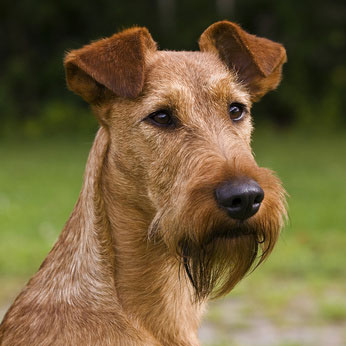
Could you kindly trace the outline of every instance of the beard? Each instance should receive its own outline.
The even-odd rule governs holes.
[[[196,301],[202,301],[208,298],[217,298],[226,294],[231,291],[234,287],[251,269],[254,270],[258,265],[262,263],[272,250],[278,238],[278,231],[274,229],[267,230],[249,229],[243,226],[229,230],[220,230],[213,232],[201,242],[197,242],[190,239],[184,239],[180,241],[177,250],[178,255],[183,268],[188,279],[191,283],[194,290],[194,297]]]

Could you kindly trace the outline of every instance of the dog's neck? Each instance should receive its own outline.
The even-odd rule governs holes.
[[[132,206],[124,189],[124,178],[110,158],[113,154],[109,148],[109,139],[106,129],[100,128],[89,155],[84,178],[84,184],[77,203],[57,242],[37,273],[28,283],[29,290],[25,289],[20,297],[23,305],[31,306],[33,319],[44,311],[61,310],[61,320],[78,328],[78,321],[84,321],[90,325],[94,322],[94,316],[98,316],[98,326],[102,323],[112,326],[122,326],[131,338],[127,344],[136,345],[167,345],[198,346],[197,329],[203,305],[193,303],[191,288],[183,274],[179,272],[179,264],[174,257],[169,255],[162,244],[154,244],[147,241],[147,230],[150,220],[146,220],[144,210]],[[114,344],[119,344],[118,339],[114,339]],[[27,294],[31,290],[36,294]],[[111,331],[115,338],[117,334]]]
[[[154,335],[162,344],[177,345],[198,345],[197,330],[200,317],[203,307],[193,302],[192,291],[190,284],[182,272],[177,259],[168,252],[164,244],[148,242],[147,230],[151,220],[147,217],[150,211],[135,205],[129,196],[131,193],[128,186],[124,183],[127,179],[124,172],[120,170],[115,161],[116,154],[109,145],[106,131],[101,129],[96,139],[93,150],[104,151],[102,167],[99,173],[100,188],[99,195],[94,198],[96,214],[102,216],[99,222],[110,229],[114,251],[110,255],[110,260],[114,261],[114,283],[118,298],[126,315],[132,316],[134,323],[140,325]],[[95,164],[91,162],[93,154],[91,153],[88,166]],[[99,161],[95,165],[100,165]]]

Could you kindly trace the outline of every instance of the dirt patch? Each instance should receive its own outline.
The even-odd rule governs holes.
[[[254,303],[239,297],[233,300],[232,298],[227,298],[222,301],[213,302],[210,306],[206,318],[199,331],[200,340],[203,346],[277,346],[281,345],[284,346],[340,346],[346,345],[346,331],[344,321],[337,323],[330,321],[323,321],[312,315],[316,313],[316,308],[313,300],[307,300],[305,296],[302,304],[301,297],[297,297],[298,304],[294,301],[289,305],[295,309],[284,310],[276,316],[272,313],[268,315],[266,310],[262,307],[255,307]]]

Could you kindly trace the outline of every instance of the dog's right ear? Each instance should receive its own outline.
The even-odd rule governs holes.
[[[144,83],[145,61],[146,54],[157,49],[156,45],[147,29],[139,27],[135,27],[113,35],[112,37],[100,40],[85,46],[80,49],[71,51],[65,58],[64,62],[67,84],[70,90],[81,96],[85,100],[89,103],[96,103],[104,95],[105,87],[119,97],[134,98],[141,92]]]
[[[235,71],[240,81],[248,88],[252,101],[258,101],[263,95],[277,87],[281,79],[281,72],[283,63],[287,60],[285,48],[280,44],[264,38],[252,35],[246,32],[237,24],[227,21],[222,21],[213,24],[203,32],[200,38],[199,43],[201,51],[207,51],[217,53],[220,58],[230,69]]]

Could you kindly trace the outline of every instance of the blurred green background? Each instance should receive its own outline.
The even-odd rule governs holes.
[[[202,345],[282,345],[346,345],[346,106],[346,29],[346,3],[342,0],[329,1],[207,0],[180,1],[176,0],[120,1],[101,0],[97,2],[44,0],[14,2],[2,0],[0,4],[0,76],[0,319],[11,301],[26,281],[36,270],[55,241],[78,196],[87,155],[98,125],[85,103],[66,89],[62,62],[65,52],[135,24],[148,27],[161,49],[196,50],[199,35],[216,20],[227,19],[237,22],[250,32],[283,43],[287,49],[288,61],[284,68],[284,78],[278,90],[269,94],[252,109],[256,128],[253,145],[258,162],[277,171],[289,193],[289,221],[273,254],[267,262],[246,279],[227,297],[211,304],[200,331]]]

